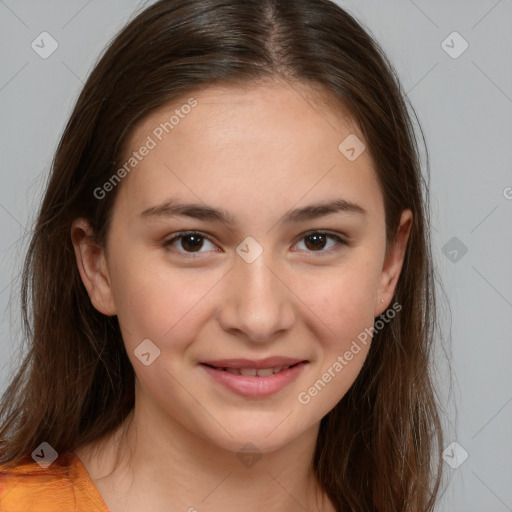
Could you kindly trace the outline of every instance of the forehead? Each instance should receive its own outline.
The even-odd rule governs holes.
[[[124,157],[125,161],[151,138],[155,146],[139,162],[123,183],[124,193],[130,195],[130,203],[140,209],[150,207],[169,196],[180,196],[211,203],[228,203],[234,206],[238,202],[234,194],[241,195],[255,207],[277,208],[282,201],[284,193],[292,204],[307,199],[313,201],[324,199],[327,193],[337,191],[361,200],[363,195],[378,206],[381,200],[375,173],[369,154],[365,150],[355,161],[351,161],[339,150],[340,143],[355,135],[363,142],[363,136],[343,105],[336,103],[318,88],[281,82],[273,82],[256,86],[237,87],[215,86],[185,96],[156,110],[139,123],[129,138]]]
[[[257,150],[257,142],[273,142],[277,145],[293,144],[299,154],[302,140],[308,143],[303,147],[306,151],[313,144],[323,141],[327,145],[334,142],[335,150],[340,136],[356,133],[362,138],[356,124],[343,104],[336,100],[317,84],[292,83],[279,80],[266,80],[261,83],[232,86],[222,85],[209,87],[186,95],[155,110],[135,127],[127,141],[129,151],[141,144],[149,134],[160,147],[194,140],[203,147],[208,142],[240,145],[244,142],[253,142],[253,147]],[[190,103],[196,104],[191,108]]]

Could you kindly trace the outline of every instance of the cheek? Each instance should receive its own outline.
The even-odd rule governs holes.
[[[304,302],[315,314],[316,318],[321,320],[323,325],[330,328],[323,331],[329,334],[323,341],[339,348],[366,328],[373,326],[379,269],[375,261],[369,258],[355,257],[335,270],[331,269],[320,275],[311,276],[306,279],[302,278],[299,293]]]
[[[300,404],[308,407],[311,414],[324,415],[330,410],[343,398],[358,376],[367,356],[372,341],[371,330],[374,324],[374,313],[376,286],[376,270],[369,262],[360,261],[357,265],[351,265],[321,281],[317,280],[317,285],[314,292],[308,295],[308,303],[322,322],[317,321],[317,325],[322,324],[330,327],[322,330],[323,335],[317,334],[318,345],[317,349],[318,364],[297,398]]]
[[[208,301],[208,293],[219,277],[211,274],[211,278],[200,269],[173,269],[169,266],[155,265],[155,261],[145,260],[139,255],[119,252],[112,260],[112,286],[119,322],[127,350],[132,351],[145,339],[150,339],[162,350],[180,351],[186,348],[180,344],[180,340],[188,340],[194,338],[194,328],[200,324],[200,316]]]

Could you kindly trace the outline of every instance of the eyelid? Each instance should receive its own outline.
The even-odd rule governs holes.
[[[348,237],[340,233],[331,231],[329,230],[316,229],[310,230],[299,235],[294,245],[311,235],[316,234],[322,234],[327,236],[336,241],[336,245],[326,250],[312,251],[305,251],[308,255],[312,255],[314,257],[320,257],[333,254],[332,253],[340,250],[340,246],[348,246],[349,244]]]
[[[337,242],[336,246],[326,250],[312,251],[304,251],[314,256],[315,257],[324,255],[328,255],[337,250],[339,250],[339,246],[348,246],[349,242],[348,237],[340,233],[327,230],[318,229],[314,230],[309,230],[299,235],[293,245],[314,234],[324,234]],[[197,235],[207,240],[212,244],[217,245],[211,236],[206,233],[201,231],[190,230],[188,231],[176,232],[161,243],[163,247],[168,250],[172,249],[171,245],[177,240],[188,235]],[[200,251],[196,253],[178,250],[177,252],[190,258],[195,258],[202,253]],[[298,250],[294,250],[295,253]]]
[[[187,231],[177,232],[167,238],[162,242],[162,246],[167,250],[177,252],[181,255],[185,255],[185,257],[191,258],[195,258],[199,256],[201,252],[196,253],[177,250],[171,246],[177,240],[186,236],[191,235],[197,235],[207,240],[212,244],[217,245],[217,243],[213,240],[211,236],[204,232],[200,231],[189,230]]]

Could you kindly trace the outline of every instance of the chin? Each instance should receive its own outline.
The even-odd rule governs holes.
[[[220,427],[213,436],[211,431],[206,437],[213,443],[222,448],[233,452],[237,454],[244,451],[252,451],[260,453],[269,453],[278,450],[292,442],[306,430],[306,427],[302,428],[298,425],[292,425],[284,420],[289,412],[285,414],[273,415],[264,422],[261,413],[258,415],[245,415],[237,421],[232,421],[222,424],[226,431]],[[289,419],[294,415],[291,415],[287,417]],[[256,447],[254,450],[252,446]]]

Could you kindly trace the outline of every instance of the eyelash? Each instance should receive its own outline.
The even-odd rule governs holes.
[[[327,231],[317,230],[305,233],[299,238],[299,242],[308,237],[316,234],[325,235],[329,238],[334,239],[337,243],[338,247],[332,247],[328,250],[312,251],[305,251],[314,255],[314,257],[320,257],[324,255],[330,255],[334,250],[338,250],[341,246],[345,246],[349,245],[348,242],[338,235]],[[209,236],[202,232],[196,231],[187,231],[185,232],[180,232],[175,234],[170,238],[164,241],[161,245],[167,250],[172,250],[172,244],[176,241],[187,236],[193,235],[197,235],[205,239],[214,244],[213,240]],[[195,258],[200,257],[201,252],[194,253],[181,250],[178,250],[178,252],[185,255],[190,258]]]

